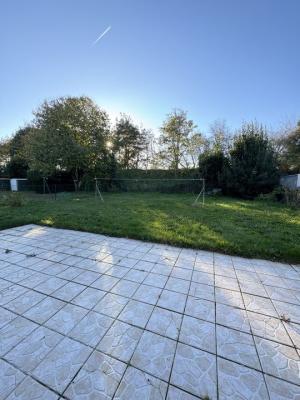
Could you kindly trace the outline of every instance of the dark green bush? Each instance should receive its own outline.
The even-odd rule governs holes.
[[[200,174],[206,181],[206,188],[220,188],[223,186],[224,168],[228,165],[228,161],[226,157],[222,151],[217,151],[213,152],[207,152],[200,156],[199,163],[199,168]]]
[[[246,198],[253,198],[262,193],[267,193],[272,191],[279,181],[278,164],[275,151],[272,144],[263,128],[255,123],[245,124],[240,132],[235,138],[229,156],[229,162],[227,167],[224,172],[225,191],[230,194],[237,195]]]

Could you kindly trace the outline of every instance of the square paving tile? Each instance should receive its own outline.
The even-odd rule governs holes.
[[[14,313],[1,307],[0,308],[0,329],[6,325],[8,323],[17,317],[18,316]]]
[[[217,349],[218,355],[236,362],[238,362],[246,366],[260,370],[261,370],[260,363],[258,358],[254,341],[252,336],[246,333],[220,326],[217,326]]]
[[[244,282],[260,283],[260,279],[257,273],[249,271],[236,270],[236,274],[239,281]]]
[[[236,278],[237,277],[237,273],[234,268],[233,265],[220,265],[215,263],[214,267],[216,276],[217,275],[220,275],[232,278]]]
[[[279,316],[282,317],[288,318],[293,322],[300,324],[300,305],[296,305],[282,302],[278,301],[274,301],[274,304]]]
[[[168,394],[166,400],[198,400],[199,398],[185,392],[171,385],[170,385],[168,389]]]
[[[38,325],[20,316],[19,316],[4,326],[0,331],[0,354],[2,356],[10,350],[15,346],[35,329],[39,326]]]
[[[23,294],[29,290],[19,285],[12,285],[7,288],[3,289],[0,293],[0,305],[4,305],[15,299]]]
[[[94,283],[101,275],[101,274],[91,271],[84,271],[74,278],[73,279],[74,282],[79,283],[85,285],[90,285]]]
[[[191,317],[184,315],[182,325],[180,333],[179,340],[184,343],[213,353],[217,353],[216,352],[215,324],[202,320]]]
[[[164,275],[160,275],[155,273],[149,273],[143,283],[149,285],[160,288],[164,288],[165,285],[168,279],[169,278]]]
[[[282,322],[278,319],[268,316],[261,314],[249,312],[247,314],[253,334],[264,338],[280,342],[281,343],[289,345],[292,345],[292,342]]]
[[[89,309],[92,309],[106,294],[106,292],[101,290],[90,287],[89,287],[85,289],[72,300],[72,303],[79,306]]]
[[[145,331],[142,336],[138,345],[132,357],[131,364],[136,367],[159,378],[167,381],[169,378],[176,347],[176,342],[172,340],[150,332]]]
[[[244,302],[245,302],[245,306],[248,311],[251,311],[260,313],[277,318],[278,318],[278,315],[270,299],[265,298],[257,296],[247,294],[243,294]]]
[[[270,398],[272,400],[297,400],[300,398],[299,393],[299,386],[294,385],[285,381],[266,375],[265,377],[268,390],[269,390]]]
[[[59,289],[52,293],[52,296],[61,300],[66,301],[70,301],[85,289],[86,287],[83,285],[78,284],[74,282],[68,282],[68,283]]]
[[[163,308],[169,309],[169,310],[178,312],[183,313],[185,307],[186,301],[187,296],[181,293],[179,293],[167,290],[163,290],[161,294],[158,302],[157,305]]]
[[[139,286],[139,283],[131,281],[128,281],[124,279],[116,284],[111,290],[112,293],[122,296],[128,297],[132,297],[133,295],[136,291]]]
[[[300,359],[299,355],[294,348],[268,340],[255,337],[255,341],[257,349],[262,366],[263,371],[272,375],[289,381],[298,385],[300,385]]]
[[[25,376],[22,372],[5,361],[0,359],[0,399],[5,399],[18,385],[25,377]]]
[[[153,306],[140,302],[133,300],[131,300],[125,307],[121,313],[118,318],[119,319],[123,321],[143,328],[145,327],[152,312],[153,308]]]
[[[20,285],[24,286],[28,288],[34,288],[41,283],[47,280],[50,277],[46,274],[38,272],[35,272],[34,274],[27,278],[21,281],[20,280]]]
[[[78,342],[68,338],[65,338],[59,343],[33,371],[33,375],[37,377],[42,382],[60,393],[62,393],[70,383],[83,364],[87,359],[91,351],[90,348]]]
[[[217,324],[223,325],[227,327],[250,333],[250,324],[249,324],[247,312],[244,310],[225,305],[216,303],[216,320]]]
[[[46,298],[46,296],[40,293],[36,292],[32,290],[29,290],[22,295],[11,301],[7,304],[6,303],[6,307],[10,310],[19,314],[22,314],[35,305],[41,301]]]
[[[137,290],[133,296],[133,299],[147,303],[154,305],[156,304],[162,291],[162,289],[155,287],[147,285],[142,284]]]
[[[165,398],[167,390],[167,384],[164,382],[133,367],[128,367],[116,393],[114,399],[117,400],[161,400]]]
[[[192,281],[198,283],[209,285],[214,285],[214,276],[213,274],[200,271],[194,270],[192,277]]]
[[[267,293],[263,285],[257,282],[242,280],[243,281],[239,281],[240,287],[242,292],[245,293],[255,295],[257,296],[268,297]]]
[[[202,284],[194,282],[191,282],[190,288],[189,291],[189,295],[193,296],[194,297],[201,298],[206,300],[213,301],[215,300],[215,290],[213,286]]]
[[[177,292],[185,294],[188,294],[190,285],[190,282],[183,279],[176,278],[174,277],[170,277],[167,282],[165,287],[167,290],[171,290]]]
[[[88,310],[71,304],[67,304],[51,318],[45,323],[46,326],[59,332],[63,334],[68,334],[74,327],[88,312]]]
[[[142,334],[143,330],[139,328],[133,326],[120,321],[115,321],[114,323],[102,339],[97,347],[97,349],[114,357],[122,361],[127,362],[130,360],[133,353]]]
[[[103,291],[110,291],[119,281],[119,279],[115,277],[107,275],[103,275],[100,277],[95,281],[91,284],[92,287]]]
[[[10,351],[5,357],[9,361],[15,365],[16,365],[28,373],[32,371],[43,359],[63,338],[63,336],[45,327],[40,327],[34,331]]]
[[[36,290],[45,294],[51,294],[58,289],[65,285],[68,281],[65,280],[60,278],[54,277],[49,277],[47,280],[41,283],[35,287],[35,291]]]
[[[268,400],[269,398],[266,386],[263,378],[263,374],[257,371],[235,363],[218,357],[218,380],[219,400],[238,400],[242,399],[257,400]]]
[[[13,391],[7,398],[7,400],[41,400],[39,399],[48,400],[58,400],[59,396],[31,378],[30,377],[26,377]]]
[[[215,278],[215,286],[218,287],[230,290],[240,291],[240,290],[237,279],[223,276],[216,275]]]
[[[102,313],[111,317],[116,318],[120,313],[128,302],[129,300],[128,298],[114,294],[108,293],[100,300],[94,308],[94,312],[95,311]]]
[[[176,340],[179,334],[182,317],[182,315],[159,307],[155,307],[146,327],[147,329],[151,331],[170,338]]]
[[[67,398],[76,399],[112,399],[124,372],[126,368],[126,364],[123,363],[104,354],[97,351],[94,351],[70,385],[66,391],[65,394]]]
[[[213,260],[210,264],[209,262],[196,261],[194,266],[194,270],[197,271],[209,273],[213,274],[214,273],[214,269]]]
[[[174,267],[171,273],[171,276],[177,278],[188,280],[188,281],[191,280],[192,274],[192,270],[190,270],[178,267]]]
[[[111,266],[109,270],[105,272],[105,274],[116,278],[122,278],[127,274],[128,270],[127,268],[119,266]]]
[[[171,273],[172,271],[172,267],[168,265],[159,264],[155,264],[151,272],[158,274],[160,274],[164,275],[168,277]]]
[[[4,289],[9,288],[7,287],[12,286],[12,282],[10,282],[0,278],[0,292]]]
[[[216,375],[216,357],[204,351],[179,343],[177,347],[171,378],[171,383],[180,387],[190,393],[197,396],[203,397],[207,396],[213,400],[217,399],[217,395],[216,384],[217,380]]]
[[[67,304],[66,303],[60,300],[51,297],[47,297],[39,303],[24,313],[24,316],[29,319],[33,320],[33,321],[41,324],[48,320],[48,319],[56,313],[63,307]]]
[[[114,320],[111,318],[102,314],[92,311],[91,311],[70,331],[69,336],[83,343],[92,347],[95,347],[100,340],[112,324]]]
[[[59,277],[67,280],[71,280],[78,276],[79,274],[83,272],[83,270],[79,268],[75,267],[68,267],[67,269],[61,272],[57,275]]]
[[[138,270],[131,269],[125,276],[125,280],[126,279],[130,281],[139,282],[137,283],[142,283],[148,274],[147,272]]]
[[[269,296],[272,300],[274,300],[295,304],[300,304],[300,300],[298,292],[293,290],[289,290],[285,288],[281,288],[269,286],[265,286],[267,292]]]
[[[284,325],[293,343],[296,348],[300,349],[300,326],[299,324],[291,323],[292,322],[288,323],[284,322]]]
[[[215,322],[215,303],[210,301],[189,296],[187,300],[185,311],[185,314],[198,318],[206,320],[210,322]]]
[[[240,292],[235,291],[216,287],[215,290],[215,294],[216,302],[221,303],[235,307],[241,308],[244,309],[244,304],[243,299]]]

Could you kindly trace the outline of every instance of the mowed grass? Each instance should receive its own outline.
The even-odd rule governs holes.
[[[0,204],[0,229],[32,223],[117,236],[144,240],[169,244],[178,246],[217,251],[228,254],[282,261],[300,263],[300,212],[280,204],[264,201],[247,201],[224,197],[207,197],[205,205],[192,206],[194,195],[147,193],[140,194],[130,193],[104,194],[104,203],[88,194],[60,193],[56,201],[46,196],[40,195],[30,196],[25,194],[26,199],[25,204],[20,207],[12,207]]]

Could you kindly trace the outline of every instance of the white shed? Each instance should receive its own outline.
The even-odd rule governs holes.
[[[281,185],[287,188],[292,189],[300,189],[300,174],[295,174],[293,175],[288,175],[281,177],[280,182]]]
[[[27,179],[25,178],[12,178],[11,180],[10,178],[10,183],[11,191],[21,191],[25,189],[27,185]]]

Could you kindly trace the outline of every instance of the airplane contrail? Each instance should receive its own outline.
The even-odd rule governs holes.
[[[108,26],[104,31],[92,44],[93,47],[99,40],[103,38],[105,34],[106,34],[110,31],[111,27],[112,26]]]

